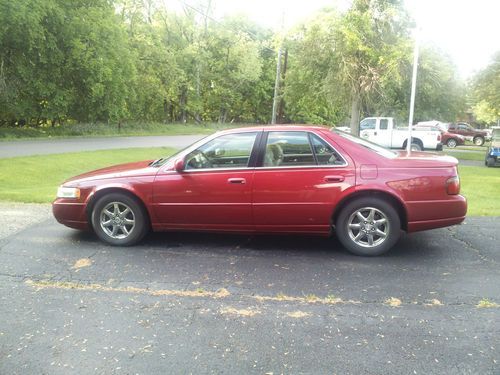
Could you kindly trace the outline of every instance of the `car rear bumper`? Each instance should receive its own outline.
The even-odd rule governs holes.
[[[467,209],[467,203],[466,198],[460,195],[450,196],[450,199],[437,201],[429,201],[407,202],[408,216],[408,232],[413,232],[444,227],[459,224],[465,220]]]
[[[62,224],[71,228],[82,230],[86,230],[89,229],[89,224],[87,219],[86,208],[86,204],[84,203],[71,201],[67,199],[56,199],[52,204],[52,208],[53,214],[57,221]]]

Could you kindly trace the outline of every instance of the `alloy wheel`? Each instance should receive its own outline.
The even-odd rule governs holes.
[[[383,212],[376,208],[370,207],[363,207],[353,212],[350,216],[347,223],[349,236],[353,242],[360,246],[368,248],[379,246],[388,238],[390,231],[390,227],[388,218]]]
[[[124,239],[128,237],[135,227],[135,216],[130,207],[122,202],[110,202],[101,211],[99,220],[100,226],[106,235],[114,239]]]

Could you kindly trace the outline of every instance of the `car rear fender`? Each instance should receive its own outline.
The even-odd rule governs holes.
[[[400,217],[402,229],[406,231],[408,221],[407,208],[401,196],[395,191],[387,187],[374,184],[370,185],[354,186],[344,191],[334,209],[332,217],[332,223],[336,222],[338,216],[345,205],[358,198],[363,197],[375,197],[384,199],[395,207]]]

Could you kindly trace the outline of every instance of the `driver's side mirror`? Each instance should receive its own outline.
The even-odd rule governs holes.
[[[174,166],[175,170],[179,173],[183,171],[185,167],[185,164],[183,159],[177,159],[174,164]]]

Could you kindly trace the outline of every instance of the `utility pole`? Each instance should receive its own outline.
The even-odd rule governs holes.
[[[417,75],[419,55],[419,32],[418,27],[415,32],[415,43],[413,57],[412,85],[411,90],[410,107],[409,116],[408,133],[407,152],[411,154],[412,134],[412,129],[414,113],[414,107],[416,91]]]
[[[272,115],[271,124],[276,124],[277,111],[279,103],[279,93],[281,74],[281,60],[282,52],[281,45],[278,50],[277,65],[276,71],[276,75],[274,91],[274,95],[272,111]]]
[[[279,44],[277,60],[276,75],[274,91],[273,103],[272,114],[271,124],[276,124],[277,115],[280,99],[280,91],[281,71],[282,49],[283,43],[283,39],[281,39]],[[285,14],[284,9],[282,15],[281,30],[282,34],[284,30],[284,22]]]

